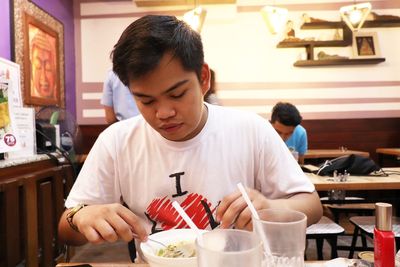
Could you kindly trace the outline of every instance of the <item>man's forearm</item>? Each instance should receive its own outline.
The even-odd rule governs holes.
[[[80,246],[85,244],[88,242],[84,236],[84,235],[72,229],[67,221],[66,216],[68,212],[68,210],[66,210],[63,214],[59,222],[58,229],[58,236],[60,241],[66,244],[76,246]]]
[[[106,121],[108,124],[113,124],[111,123],[117,122],[117,120],[113,107],[103,105],[105,113],[105,117]]]
[[[280,209],[285,208],[294,210],[302,212],[307,215],[307,224],[310,225],[315,223],[319,221],[322,216],[322,208],[320,200],[316,191],[312,193],[299,193],[287,199],[281,199],[273,200],[269,203],[271,208],[276,208]]]
[[[305,164],[304,163],[305,156],[303,155],[299,155],[298,163],[301,165]]]

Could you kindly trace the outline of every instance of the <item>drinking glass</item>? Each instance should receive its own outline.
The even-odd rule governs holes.
[[[223,266],[236,267],[261,267],[262,259],[262,244],[260,239],[254,232],[232,229],[218,229],[209,232],[203,233],[200,238],[196,239],[196,247],[198,267],[219,267]]]
[[[258,211],[259,219],[253,218],[253,231],[258,234],[263,242],[264,252],[263,267],[304,267],[304,256],[306,240],[306,236],[307,218],[305,214],[297,211],[286,209],[265,209]]]

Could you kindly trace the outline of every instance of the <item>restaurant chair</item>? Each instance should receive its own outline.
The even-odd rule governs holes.
[[[363,242],[362,247],[356,247],[358,236],[360,235],[366,237],[373,238],[373,234],[375,225],[375,216],[354,216],[350,218],[350,221],[355,227],[353,235],[349,254],[349,258],[353,258],[354,252],[355,250],[360,251],[369,250],[373,250],[373,247],[368,247],[366,243]],[[400,217],[392,217],[392,228],[395,235],[396,244],[396,248],[399,249],[400,247]]]
[[[316,239],[317,254],[318,260],[323,260],[323,245],[325,239],[331,245],[331,259],[337,258],[337,241],[338,235],[344,233],[344,228],[339,225],[327,217],[323,216],[318,223],[308,226],[306,232],[306,239]]]

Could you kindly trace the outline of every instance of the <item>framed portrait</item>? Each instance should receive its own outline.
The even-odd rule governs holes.
[[[12,0],[14,9],[14,54],[15,60],[21,67],[21,88],[23,88],[23,101],[24,105],[41,106],[53,105],[61,107],[65,107],[65,97],[64,54],[64,31],[62,23],[28,0]]]
[[[353,35],[353,54],[354,58],[376,58],[380,57],[380,53],[378,41],[377,34],[376,32],[354,32]]]

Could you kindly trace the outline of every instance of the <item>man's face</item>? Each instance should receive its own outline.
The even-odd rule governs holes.
[[[54,93],[55,85],[55,69],[53,63],[53,57],[52,53],[48,50],[46,50],[36,46],[34,46],[32,50],[32,75],[33,85],[40,97],[44,97],[49,98],[53,97]]]
[[[275,121],[272,125],[280,136],[285,141],[290,138],[291,134],[292,135],[295,128],[294,126],[287,126],[283,124],[278,121]]]
[[[203,65],[201,76],[203,82],[200,83],[195,73],[184,70],[179,60],[171,57],[167,52],[161,60],[157,68],[138,80],[130,81],[129,87],[133,94],[139,110],[147,122],[159,133],[165,138],[172,141],[183,141],[191,139],[199,133],[203,127],[207,119],[207,111],[203,102],[203,96],[209,88],[209,69],[207,64]]]

